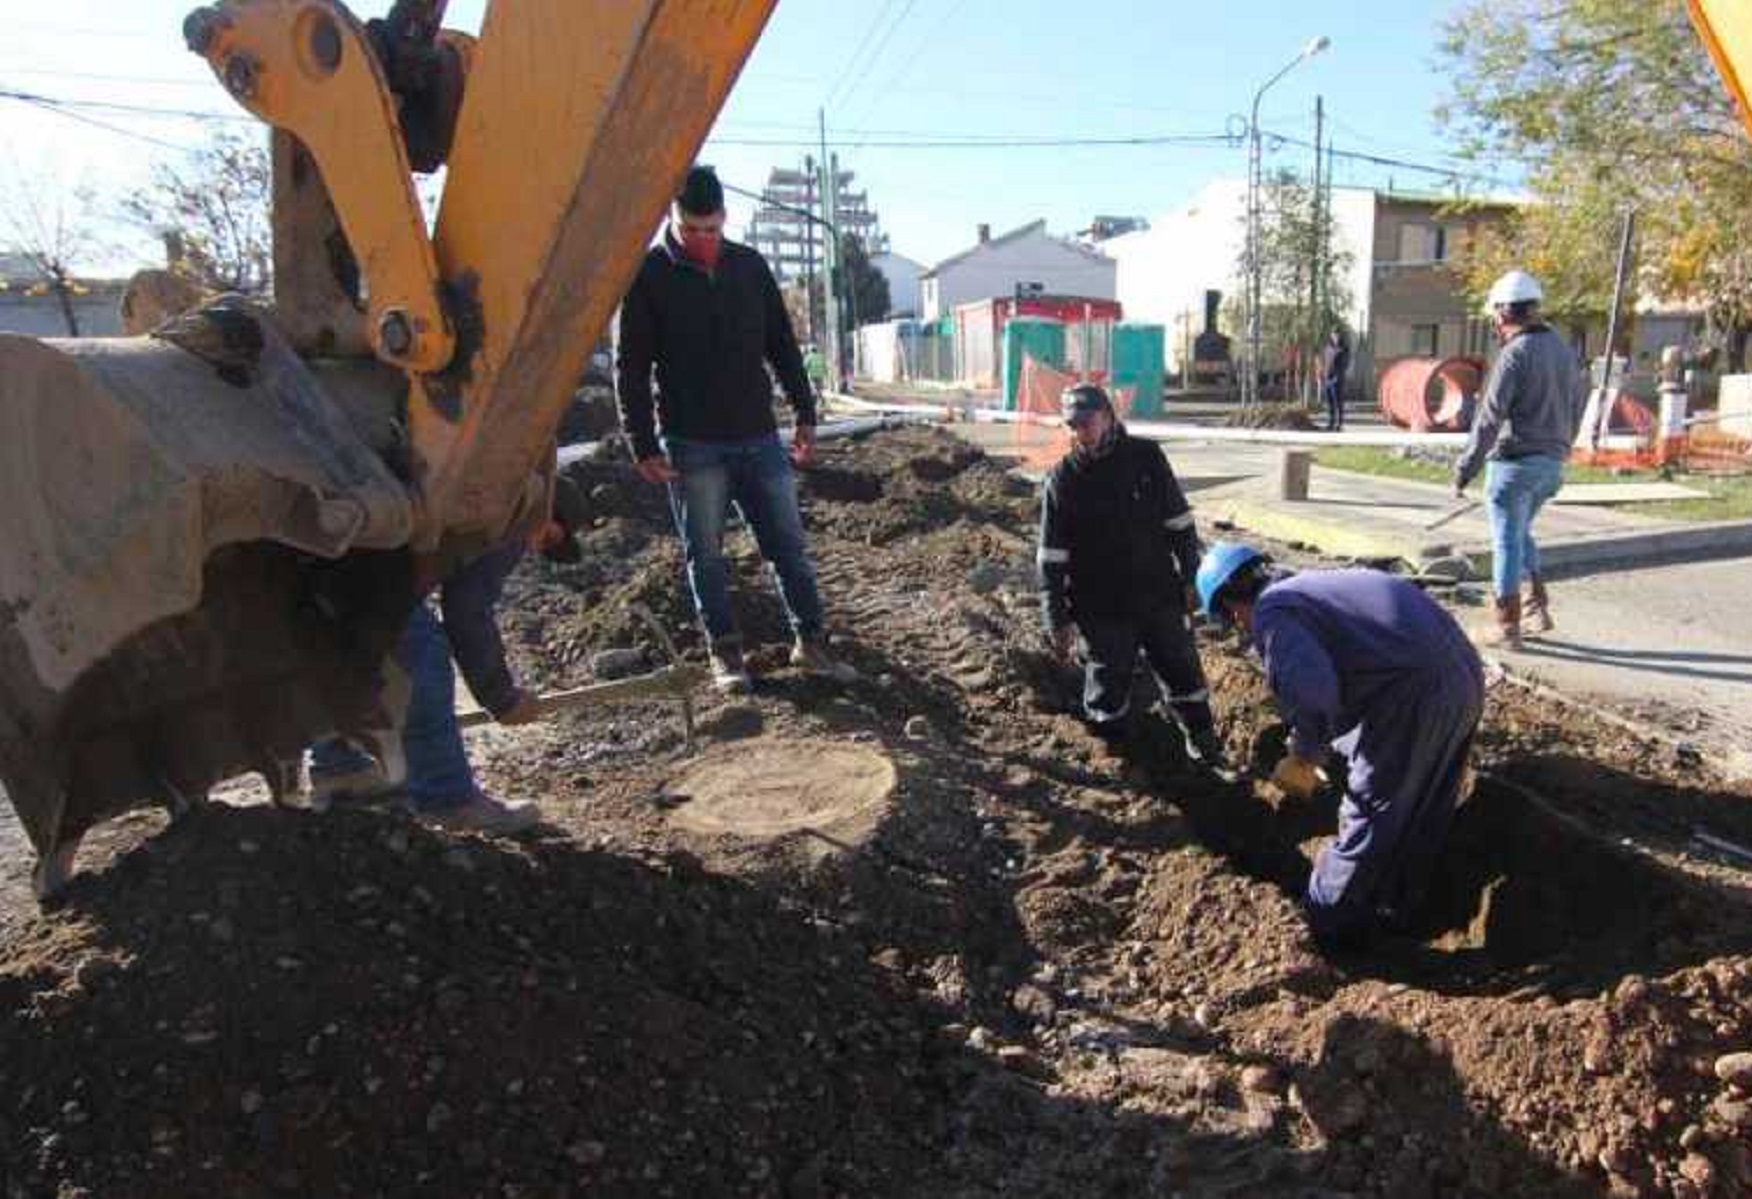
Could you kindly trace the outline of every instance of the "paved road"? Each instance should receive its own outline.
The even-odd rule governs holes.
[[[1695,722],[1695,740],[1723,755],[1737,754],[1742,773],[1752,766],[1747,730],[1752,727],[1752,559],[1737,559],[1629,569],[1564,580],[1553,585],[1553,607],[1558,629],[1547,637],[1527,642],[1526,652],[1504,656],[1513,669],[1535,676],[1567,693],[1601,699],[1621,710],[1653,716],[1677,712],[1681,729]]]

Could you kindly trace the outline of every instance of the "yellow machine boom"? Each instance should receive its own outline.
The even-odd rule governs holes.
[[[184,35],[232,97],[273,127],[276,290],[271,307],[229,298],[164,322],[149,337],[59,342],[0,336],[0,775],[40,858],[39,888],[61,883],[81,834],[98,819],[145,802],[196,803],[216,780],[259,769],[278,796],[292,785],[298,755],[313,738],[373,722],[386,654],[411,605],[444,568],[516,527],[578,377],[776,0],[494,0],[477,39],[440,28],[443,0],[398,0],[385,20],[363,23],[336,0],[221,0],[190,13]],[[428,234],[411,176],[448,163],[435,234]]]

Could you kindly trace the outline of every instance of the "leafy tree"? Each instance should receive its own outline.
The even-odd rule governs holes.
[[[1268,177],[1263,185],[1260,228],[1261,332],[1262,369],[1268,376],[1282,370],[1310,381],[1320,346],[1332,329],[1341,327],[1354,302],[1348,284],[1353,256],[1336,240],[1333,217],[1323,204],[1318,211],[1312,183],[1285,169]],[[1236,265],[1238,281],[1227,324],[1238,332],[1234,349],[1238,362],[1245,361],[1246,318],[1241,299],[1250,266],[1245,244]]]
[[[163,161],[154,168],[151,187],[120,202],[125,217],[165,240],[173,258],[172,268],[190,276],[208,290],[262,294],[270,287],[272,271],[271,167],[267,145],[259,139],[224,132],[182,166]]]
[[[867,324],[885,319],[892,305],[887,277],[873,266],[860,235],[845,232],[841,239],[841,276],[837,293],[840,299],[840,315],[842,328],[849,333],[856,324]],[[809,284],[813,327],[819,329],[826,326],[821,282],[819,276]]]
[[[1683,0],[1471,0],[1446,24],[1442,48],[1454,92],[1440,114],[1462,138],[1465,153],[1485,162],[1525,164],[1535,203],[1479,247],[1467,274],[1478,292],[1507,264],[1524,265],[1546,280],[1557,312],[1577,316],[1601,314],[1609,307],[1621,215],[1629,206],[1638,209],[1640,266],[1635,282],[1646,296],[1702,307],[1714,337],[1739,367],[1752,323],[1752,249],[1744,243],[1745,212],[1752,210],[1752,148],[1707,52],[1690,25]]]

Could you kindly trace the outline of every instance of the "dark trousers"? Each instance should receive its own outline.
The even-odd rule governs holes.
[[[1382,915],[1408,917],[1421,901],[1452,824],[1475,732],[1484,706],[1484,680],[1475,652],[1457,646],[1446,655],[1446,662],[1381,694],[1358,726],[1332,745],[1347,760],[1346,794],[1340,806],[1338,836],[1318,854],[1305,896],[1311,924],[1318,935],[1340,940],[1370,932]]]
[[[1343,430],[1344,417],[1343,376],[1333,376],[1326,379],[1322,386],[1322,395],[1327,411],[1327,430],[1332,431]]]
[[[1088,719],[1099,726],[1115,725],[1128,714],[1140,649],[1155,675],[1177,720],[1190,732],[1214,727],[1205,677],[1197,652],[1190,618],[1180,608],[1164,606],[1146,615],[1130,618],[1076,618],[1085,653],[1084,707]]]

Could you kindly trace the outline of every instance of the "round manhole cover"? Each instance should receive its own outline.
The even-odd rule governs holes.
[[[707,753],[668,785],[665,793],[672,804],[671,823],[693,832],[770,839],[800,832],[834,833],[837,839],[855,841],[873,830],[895,787],[898,775],[893,763],[881,753],[865,747],[821,741],[755,739]]]

